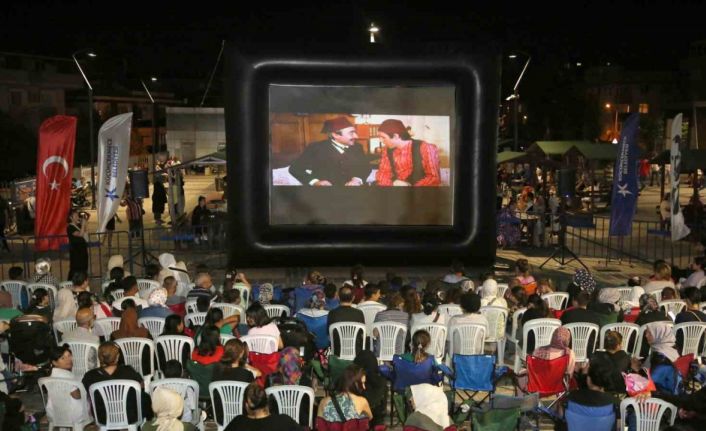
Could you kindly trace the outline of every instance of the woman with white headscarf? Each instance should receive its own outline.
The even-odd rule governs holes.
[[[142,309],[139,313],[139,318],[148,317],[153,317],[164,318],[175,313],[170,309],[166,305],[168,294],[166,288],[156,288],[150,293],[147,300],[148,304],[147,308]]]
[[[448,414],[448,400],[441,387],[425,383],[426,384],[411,385],[410,390],[412,395],[411,399],[414,411],[407,419],[405,423],[405,427],[412,427],[426,431],[442,431],[447,428],[452,424],[451,419]]]
[[[496,280],[490,279],[486,279],[483,283],[480,289],[479,293],[481,297],[481,306],[491,306],[502,307],[507,308],[507,301],[503,298],[498,298],[498,285]]]
[[[145,423],[142,427],[142,431],[192,431],[197,430],[193,424],[183,422],[179,419],[183,412],[184,406],[184,402],[181,396],[176,391],[161,386],[152,393],[152,409],[154,413],[154,419]]]
[[[53,316],[53,320],[54,322],[65,319],[74,319],[78,308],[76,299],[73,290],[69,287],[64,287],[59,289],[56,300],[56,305]]]
[[[108,261],[107,272],[105,278],[106,281],[112,280],[110,275],[111,271],[115,268],[119,268],[123,269],[125,277],[130,275],[129,271],[124,270],[124,259],[122,255],[111,255]]]
[[[176,265],[176,261],[174,255],[169,253],[163,253],[159,255],[158,259],[161,269],[158,278],[160,285],[162,285],[165,278],[171,276],[176,278],[173,270],[170,268]]]
[[[35,268],[35,273],[32,278],[32,282],[37,283],[44,283],[52,285],[58,288],[60,283],[56,279],[51,272],[51,263],[50,259],[46,258],[39,258],[36,263]]]

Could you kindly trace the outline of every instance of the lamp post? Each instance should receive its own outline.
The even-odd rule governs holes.
[[[518,87],[524,75],[531,60],[531,56],[528,54],[521,51],[517,51],[528,57],[513,88],[513,93],[505,99],[508,101],[513,100],[513,114],[514,132],[513,130],[514,138],[514,151],[518,151],[519,147],[519,98]],[[516,59],[518,54],[511,54],[507,57],[511,59]]]
[[[380,30],[378,26],[377,26],[373,23],[371,23],[368,29],[368,31],[370,35],[370,43],[376,43],[375,36]]]
[[[154,99],[144,81],[145,80],[139,79],[148,96],[152,104],[152,137],[153,141],[152,150],[152,156],[151,171],[154,172],[156,171],[156,154],[158,147],[158,133],[157,116],[158,112],[157,105]],[[150,79],[151,82],[156,82],[157,78],[152,76]]]
[[[605,106],[606,109],[611,110],[611,108],[614,108],[614,121],[613,125],[612,134],[613,140],[616,140],[618,137],[618,110],[617,106],[613,106],[609,103],[606,103]]]
[[[75,52],[71,55],[74,61],[87,86],[88,90],[89,142],[89,155],[91,167],[91,188],[92,198],[91,209],[96,209],[95,178],[95,137],[93,127],[93,88],[85,73],[77,59],[77,55],[85,53],[89,57],[93,58],[97,55],[88,49],[84,49]]]

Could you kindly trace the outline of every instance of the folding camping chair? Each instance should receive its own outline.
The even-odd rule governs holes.
[[[527,388],[528,392],[535,392],[539,394],[540,399],[556,395],[558,397],[546,407],[551,408],[559,402],[568,391],[568,382],[565,375],[569,360],[569,355],[565,355],[555,359],[549,360],[545,360],[528,355],[526,359],[527,366],[528,382]],[[540,409],[544,411],[540,402]]]
[[[480,408],[483,402],[487,399],[492,398],[496,388],[496,382],[504,373],[508,367],[502,367],[497,370],[501,372],[496,374],[496,359],[495,355],[467,355],[455,354],[452,359],[453,367],[453,374],[450,380],[453,391],[458,395],[461,400],[460,409],[461,405],[471,403],[475,407]],[[481,392],[488,393],[479,401],[474,400],[475,395]]]
[[[392,362],[393,367],[389,372],[381,371],[387,377],[391,380],[391,393],[390,426],[393,426],[395,408],[401,423],[406,422],[407,411],[405,391],[408,387],[417,384],[428,383],[436,386],[442,382],[444,374],[451,375],[450,370],[442,365],[435,364],[434,357],[430,356],[423,362],[417,363],[403,359],[400,355],[394,355]]]

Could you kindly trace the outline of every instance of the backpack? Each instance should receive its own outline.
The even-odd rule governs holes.
[[[284,347],[294,347],[300,350],[300,355],[301,353],[302,347],[304,351],[302,356],[305,362],[311,361],[313,359],[316,348],[314,341],[315,338],[313,334],[309,332],[304,322],[294,317],[281,317],[278,326]]]

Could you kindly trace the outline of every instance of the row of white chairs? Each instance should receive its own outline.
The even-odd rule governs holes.
[[[52,310],[54,309],[58,292],[57,288],[51,284],[43,283],[29,283],[22,281],[2,281],[0,284],[0,290],[10,293],[12,300],[12,304],[13,308],[20,308],[21,304],[21,300],[23,293],[29,298],[36,289],[41,288],[47,290],[49,297],[49,305]]]

